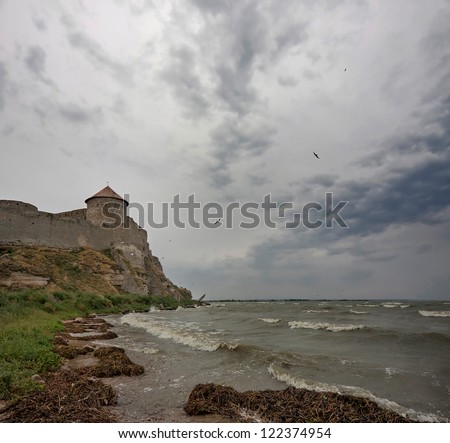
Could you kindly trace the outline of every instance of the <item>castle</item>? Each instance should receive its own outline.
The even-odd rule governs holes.
[[[129,203],[108,186],[85,200],[86,208],[78,209],[55,214],[41,211],[31,204],[12,200],[0,200],[0,245],[45,246],[53,248],[68,249],[88,248],[100,251],[108,250],[121,270],[121,275],[115,277],[115,286],[124,291],[136,294],[159,294],[170,295],[177,299],[191,295],[188,290],[176,286],[165,277],[159,260],[152,254],[147,241],[147,232],[136,224],[132,218],[127,215],[127,207]]]

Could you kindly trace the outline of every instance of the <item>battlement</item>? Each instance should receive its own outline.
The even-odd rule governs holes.
[[[12,212],[34,212],[38,211],[37,207],[28,203],[22,202],[23,201],[7,200],[0,200],[0,209],[4,209],[8,210]]]
[[[144,253],[149,251],[146,231],[138,226],[126,213],[126,207],[128,203],[119,196],[108,186],[86,200],[87,208],[77,209],[54,214],[41,211],[35,206],[26,202],[10,200],[0,200],[0,244],[39,245],[61,248],[70,248],[87,247],[98,250],[108,249],[116,245],[132,245]],[[115,228],[103,228],[103,221],[108,221],[108,217],[103,214],[103,205],[113,202],[116,208],[114,212],[120,215],[123,224]]]
[[[86,248],[102,251],[108,250],[108,255],[115,263],[115,270],[105,277],[111,291],[123,291],[135,294],[167,295],[178,300],[186,297],[191,298],[190,291],[176,286],[165,276],[160,263],[152,254],[147,241],[147,232],[136,223],[127,213],[128,202],[122,198],[108,186],[86,200],[86,208],[76,209],[55,214],[41,211],[35,206],[25,202],[9,200],[0,200],[0,245],[23,246],[41,246],[60,249],[75,249]],[[30,272],[28,276],[17,272],[0,279],[0,285],[8,286],[32,284],[47,285],[51,277],[36,276]],[[109,227],[115,221],[114,228]]]

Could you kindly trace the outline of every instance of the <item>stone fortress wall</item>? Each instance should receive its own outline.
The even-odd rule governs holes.
[[[86,219],[86,209],[79,209],[58,214],[54,214],[41,211],[31,204],[18,201],[6,200],[0,200],[0,244],[43,245],[59,248],[70,248],[87,247],[99,250],[109,249],[114,245],[126,244],[133,245],[144,253],[148,251],[147,235],[146,231],[138,226],[131,218],[127,216],[127,228],[122,226],[112,229],[103,228]]]
[[[0,245],[44,246],[64,249],[89,248],[101,251],[109,250],[122,271],[123,279],[121,289],[127,292],[138,294],[168,294],[178,299],[186,295],[190,296],[190,291],[176,286],[165,276],[158,258],[152,255],[147,239],[147,232],[136,224],[127,214],[127,202],[108,186],[85,201],[87,206],[85,209],[77,209],[56,214],[40,211],[34,206],[25,202],[9,200],[0,200]],[[112,228],[101,227],[103,222],[110,224],[116,220],[120,220],[119,226]],[[103,208],[109,204],[108,214],[112,213],[117,217],[109,218]]]

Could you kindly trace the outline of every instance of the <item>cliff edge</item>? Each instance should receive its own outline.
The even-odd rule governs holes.
[[[27,288],[39,289],[51,292],[63,290],[76,290],[98,294],[132,293],[146,295],[163,295],[170,296],[177,300],[192,298],[190,291],[175,285],[165,276],[158,259],[152,255],[146,256],[141,267],[138,262],[132,263],[122,250],[114,247],[100,252],[90,248],[61,249],[44,246],[0,245],[0,288],[15,290]]]
[[[175,285],[167,278],[157,257],[153,256],[147,240],[147,232],[129,217],[127,211],[129,203],[108,186],[85,200],[87,207],[54,214],[41,211],[35,206],[26,202],[11,200],[0,200],[0,287],[15,289],[35,287],[36,288],[76,289],[99,293],[121,292],[142,295],[165,295],[180,300],[184,298],[192,298],[190,291]]]

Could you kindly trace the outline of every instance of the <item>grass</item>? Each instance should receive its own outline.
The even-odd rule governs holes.
[[[101,314],[121,313],[127,311],[142,311],[147,310],[152,306],[174,308],[180,304],[175,299],[162,296],[143,296],[128,294],[99,295],[78,291],[63,291],[48,293],[35,290],[24,290],[16,292],[0,291],[0,400],[9,400],[18,398],[41,387],[30,378],[35,374],[43,373],[58,367],[61,358],[53,351],[53,342],[54,334],[62,329],[61,320],[87,315],[94,313]],[[188,304],[192,301],[187,299],[184,303]]]

